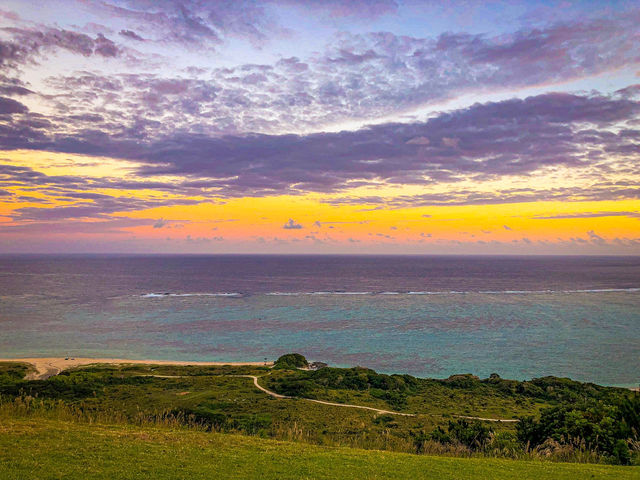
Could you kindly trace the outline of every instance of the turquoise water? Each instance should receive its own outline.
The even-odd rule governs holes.
[[[168,292],[151,288],[162,279],[140,280],[148,274],[131,275],[118,272],[57,265],[49,260],[49,267],[29,272],[5,264],[0,277],[6,288],[0,298],[0,356],[63,355],[188,360],[226,360],[231,361],[272,359],[283,353],[298,351],[311,359],[341,366],[362,365],[384,372],[395,372],[442,378],[455,373],[471,373],[484,377],[495,372],[506,378],[525,379],[547,375],[565,376],[595,383],[626,386],[637,385],[640,380],[640,290],[631,285],[633,273],[617,284],[595,285],[576,282],[561,290],[545,291],[539,281],[535,290],[494,290],[495,282],[478,291],[424,290],[434,285],[406,285],[406,278],[391,284],[396,290],[370,291],[372,279],[364,277],[344,291],[313,289],[308,286],[324,287],[318,279],[309,279],[307,284],[275,278],[271,284],[262,275],[246,282],[275,287],[273,291],[219,288],[227,285],[190,285],[188,271],[180,272],[182,289],[173,288]],[[457,269],[464,271],[463,260],[458,260]],[[10,267],[14,282],[8,286]],[[201,272],[204,278],[219,273]],[[25,281],[17,286],[15,278]]]

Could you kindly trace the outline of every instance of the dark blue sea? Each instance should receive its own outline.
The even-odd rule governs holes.
[[[640,382],[640,257],[266,256],[1,256],[0,261],[0,357],[37,356],[84,356],[179,360],[259,361],[293,351],[338,366],[362,365],[387,373],[408,373],[425,377],[446,377],[455,373],[471,373],[484,377],[495,372],[506,378],[523,379],[553,375],[610,385],[632,386]]]

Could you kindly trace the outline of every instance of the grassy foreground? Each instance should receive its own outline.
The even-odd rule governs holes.
[[[537,460],[640,465],[640,396],[627,390],[577,382],[567,379],[548,377],[523,382],[501,379],[497,374],[483,380],[471,375],[455,375],[444,380],[414,378],[408,375],[384,375],[365,368],[324,368],[317,371],[299,370],[296,365],[277,365],[284,358],[291,357],[307,363],[300,354],[282,356],[272,370],[263,366],[199,366],[120,364],[94,364],[64,371],[57,375],[43,380],[24,379],[31,366],[18,362],[0,362],[0,423],[25,416],[82,423],[128,425],[149,428],[160,426],[249,435],[259,437],[312,444],[409,453]],[[512,419],[520,416],[523,420],[509,423],[460,419],[458,415]],[[260,384],[280,394],[296,398],[275,398],[258,389],[249,376],[260,377]],[[385,412],[342,407],[342,403],[381,409]],[[309,401],[309,399],[334,402],[333,406]],[[390,415],[389,409],[410,415]]]
[[[324,447],[237,435],[158,427],[138,427],[127,425],[84,424],[60,420],[31,418],[3,418],[0,423],[0,478],[9,480],[44,479],[174,479],[178,478],[201,479],[223,478],[228,479],[403,479],[520,479],[640,479],[640,467],[622,467],[605,465],[518,461],[487,458],[452,458],[354,449],[343,447]]]

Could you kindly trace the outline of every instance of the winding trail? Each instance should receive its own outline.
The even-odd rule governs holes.
[[[383,414],[387,414],[414,417],[418,414],[405,413],[379,409],[372,407],[338,403],[320,400],[301,397],[297,397],[282,395],[267,389],[258,383],[258,379],[260,377],[249,375],[236,375],[239,377],[252,378],[254,384],[258,389],[275,398],[284,399],[294,399],[307,401],[325,405],[368,410]]]
[[[492,422],[505,423],[516,423],[520,421],[517,419],[503,419],[487,418],[471,416],[455,415],[450,415],[456,418],[468,419],[475,420]]]
[[[262,377],[250,375],[233,375],[237,377],[252,378],[254,384],[258,389],[275,398],[282,399],[294,399],[301,400],[332,406],[369,410],[377,413],[411,417],[417,417],[418,414],[398,412],[371,407],[358,405],[338,403],[320,400],[301,397],[297,397],[282,395],[267,389],[259,384],[258,379]],[[505,423],[514,423],[519,421],[516,419],[499,419],[468,416],[456,415],[452,415],[453,417],[458,418],[469,419],[483,421]]]

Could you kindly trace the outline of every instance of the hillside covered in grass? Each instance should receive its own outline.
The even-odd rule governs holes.
[[[566,379],[547,377],[524,382],[502,379],[496,375],[483,379],[468,375],[457,375],[442,380],[417,378],[407,375],[385,375],[366,368],[323,368],[315,371],[302,369],[307,363],[294,356],[286,356],[272,368],[257,366],[217,366],[115,365],[97,364],[66,371],[45,380],[24,380],[30,365],[15,363],[0,364],[0,405],[6,418],[31,416],[89,423],[96,422],[130,425],[161,425],[210,432],[226,432],[319,445],[352,447],[418,454],[564,461],[630,465],[640,464],[640,397],[628,390],[582,383]],[[367,408],[344,408],[348,405]]]
[[[618,466],[479,458],[456,458],[374,451],[339,447],[324,447],[245,436],[197,431],[181,428],[99,424],[88,424],[34,417],[8,418],[2,414],[0,425],[0,478],[8,480],[76,478],[90,479],[173,479],[177,478],[202,479],[220,478],[231,479],[339,479],[350,480],[379,479],[419,479],[458,480],[488,478],[497,480],[517,478],[521,480],[573,480],[579,478],[628,480],[640,478],[640,467],[622,467]]]

